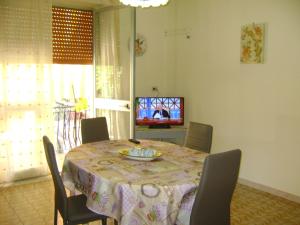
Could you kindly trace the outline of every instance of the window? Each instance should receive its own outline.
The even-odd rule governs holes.
[[[93,15],[92,11],[53,7],[52,10],[52,31],[53,57],[52,76],[54,83],[54,90],[56,102],[60,102],[55,106],[56,142],[58,151],[63,152],[67,151],[80,143],[79,120],[87,115],[85,110],[83,114],[75,111],[78,107],[69,106],[74,104],[78,105],[80,99],[91,104],[93,96],[92,90],[94,85],[93,80]]]
[[[53,7],[52,21],[53,43],[53,64],[79,64],[83,65],[88,64],[93,64],[93,15],[92,11],[88,11],[72,9],[62,8]]]

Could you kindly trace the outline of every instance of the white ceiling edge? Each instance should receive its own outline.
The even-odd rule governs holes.
[[[53,6],[70,8],[83,9],[87,9],[87,10],[103,8],[113,6],[117,6],[122,4],[118,1],[120,0],[52,0],[52,2]]]

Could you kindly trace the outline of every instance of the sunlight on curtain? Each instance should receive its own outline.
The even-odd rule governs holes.
[[[129,75],[130,71],[128,40],[130,36],[130,32],[123,32],[125,28],[129,28],[130,21],[126,17],[130,18],[130,14],[126,14],[125,9],[113,9],[109,10],[96,12],[94,17],[95,23],[94,27],[95,31],[95,49],[96,91],[96,98],[102,98],[116,100],[129,100]],[[129,112],[116,110],[111,110],[105,109],[100,106],[97,112],[97,116],[104,116],[107,118],[110,137],[113,139],[117,139],[128,138],[129,134]],[[129,13],[131,11],[127,9]]]
[[[48,173],[48,172],[41,140],[42,134],[53,134],[53,121],[51,99],[51,93],[42,87],[50,83],[49,65],[24,65],[26,64],[14,65],[10,64],[1,67],[0,81],[1,85],[0,98],[1,117],[0,124],[1,161],[0,182],[22,179],[29,177],[40,176]]]
[[[50,82],[50,75],[49,70],[52,59],[51,32],[51,18],[52,6],[50,0],[25,0],[21,1],[15,0],[4,0],[0,2],[0,25],[1,29],[0,36],[0,117],[0,183],[15,180],[47,174],[48,171],[41,139],[43,134],[49,134],[53,133],[53,126],[49,123],[52,119],[51,106],[51,94],[47,86]]]
[[[52,83],[53,87],[54,97],[56,101],[60,101],[66,99],[75,102],[74,98],[82,97],[87,99],[89,103],[89,106],[92,106],[93,94],[94,79],[93,74],[93,65],[74,65],[54,64],[52,67]]]
[[[93,94],[91,90],[93,83],[93,65],[47,65],[39,66],[31,64],[10,64],[0,67],[0,148],[0,183],[4,181],[10,181],[48,174],[48,169],[45,160],[44,150],[41,141],[42,135],[48,135],[56,145],[56,136],[54,128],[55,122],[53,114],[53,109],[56,101],[69,100],[74,102],[74,93],[77,99],[80,97],[87,98],[91,103]]]
[[[49,174],[42,142],[42,136],[46,135],[56,144],[54,109],[56,102],[67,101],[74,102],[74,98],[86,98],[91,106],[93,95],[93,65],[52,65],[52,0],[2,0],[0,4],[0,118],[0,183],[12,181]]]

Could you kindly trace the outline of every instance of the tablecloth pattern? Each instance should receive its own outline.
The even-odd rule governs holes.
[[[137,161],[126,158],[119,154],[120,150],[134,147],[136,145],[126,140],[121,141],[104,141],[86,144],[80,146],[75,148],[66,155],[64,162],[62,173],[62,177],[65,185],[71,190],[78,190],[87,196],[87,207],[93,211],[115,218],[122,225],[171,225],[175,224],[179,225],[188,224],[197,186],[198,186],[204,160],[207,154],[200,151],[193,150],[170,143],[147,140],[141,140],[140,147],[155,149],[162,152],[162,157],[153,161]]]

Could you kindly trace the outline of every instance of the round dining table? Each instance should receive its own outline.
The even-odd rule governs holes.
[[[190,216],[196,192],[200,181],[203,164],[207,153],[191,149],[170,143],[150,140],[141,140],[139,146],[126,140],[110,140],[84,144],[76,147],[66,154],[63,166],[62,177],[65,186],[72,191],[78,190],[87,196],[87,207],[91,210],[97,213],[109,216],[117,220],[120,225],[178,225],[189,224]],[[137,147],[139,148],[155,150],[162,155],[151,161],[129,159],[126,155],[120,153]]]

